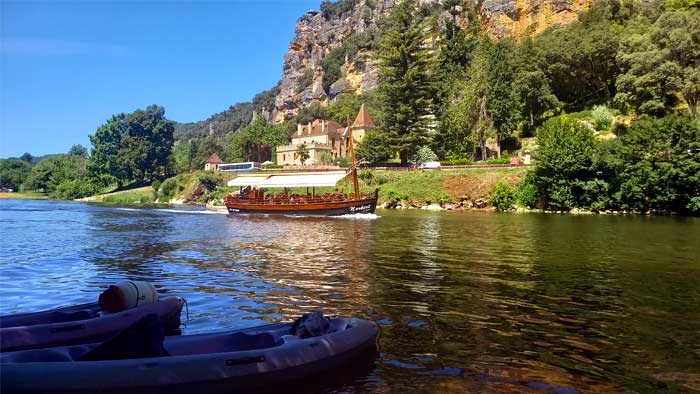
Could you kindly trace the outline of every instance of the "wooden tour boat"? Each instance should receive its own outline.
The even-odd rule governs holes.
[[[360,213],[371,213],[375,212],[378,196],[378,188],[373,193],[365,194],[360,193],[357,172],[358,165],[355,156],[352,138],[349,125],[345,132],[348,139],[348,148],[351,154],[352,166],[348,171],[338,171],[274,174],[254,174],[242,175],[229,182],[228,186],[240,186],[240,191],[236,194],[230,194],[223,200],[230,214],[249,214],[253,213],[270,214],[315,215],[340,215]],[[334,193],[316,195],[315,187],[332,187],[342,180],[349,177],[353,178],[354,194]],[[287,188],[306,187],[307,193],[302,195],[288,193]],[[285,192],[274,195],[265,195],[266,188],[283,188]],[[313,192],[308,193],[311,187]]]

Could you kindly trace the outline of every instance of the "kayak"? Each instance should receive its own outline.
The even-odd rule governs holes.
[[[134,323],[144,316],[155,313],[159,317],[164,329],[170,331],[179,327],[180,323],[180,314],[185,300],[180,297],[166,297],[152,303],[114,313],[108,313],[102,310],[97,302],[59,308],[38,312],[12,315],[0,316],[0,351],[4,352],[17,350],[59,346],[103,341]]]
[[[140,393],[253,392],[306,378],[324,371],[343,366],[369,352],[376,353],[376,340],[379,330],[374,322],[353,318],[328,318],[328,329],[321,335],[306,338],[289,334],[294,332],[292,323],[279,323],[226,332],[165,337],[161,344],[167,356],[93,361],[79,361],[101,344],[93,344],[20,351],[0,354],[0,389],[5,393],[39,392],[46,393]]]

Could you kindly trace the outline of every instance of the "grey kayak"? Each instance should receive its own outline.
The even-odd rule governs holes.
[[[20,351],[0,354],[0,392],[5,393],[36,392],[55,393],[93,393],[190,392],[247,392],[302,379],[333,368],[341,367],[356,357],[371,350],[376,352],[376,340],[379,330],[375,323],[355,318],[335,318],[330,320],[330,330],[324,335],[303,339],[289,334],[292,323],[273,324],[226,332],[170,337],[165,338],[163,346],[171,356],[148,358],[96,361],[75,361],[98,345],[93,344]]]

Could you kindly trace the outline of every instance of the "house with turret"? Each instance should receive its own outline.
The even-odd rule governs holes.
[[[277,163],[281,165],[307,165],[320,164],[323,154],[334,161],[349,156],[347,140],[345,136],[346,131],[344,127],[336,121],[316,119],[312,122],[297,125],[297,130],[293,136],[290,144],[276,147]],[[350,128],[355,145],[363,139],[367,132],[375,127],[374,123],[364,103]],[[296,154],[300,145],[305,145],[310,157],[302,164]]]

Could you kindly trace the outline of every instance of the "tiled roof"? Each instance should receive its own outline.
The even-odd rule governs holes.
[[[206,163],[211,164],[222,164],[223,162],[221,158],[219,157],[217,153],[213,153],[208,159],[206,162]]]
[[[365,105],[362,104],[358,114],[353,124],[353,127],[373,127],[375,126],[371,117]]]
[[[330,120],[325,120],[325,131],[321,129],[324,121],[317,119],[311,123],[311,132],[309,132],[309,124],[301,126],[302,135],[295,135],[295,137],[314,136],[322,135],[334,132],[338,132],[339,129],[342,129],[342,126],[338,123],[334,121]]]

